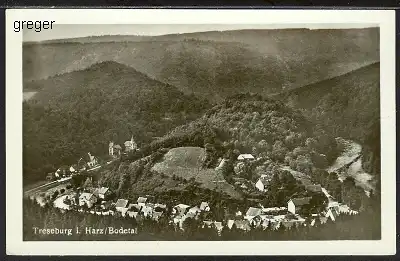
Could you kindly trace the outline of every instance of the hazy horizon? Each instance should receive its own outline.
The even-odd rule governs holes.
[[[87,24],[83,25],[69,24],[54,24],[53,29],[51,30],[43,30],[40,32],[36,32],[33,30],[23,30],[23,42],[36,42],[52,40],[58,40],[88,37],[111,36],[158,36],[174,34],[179,34],[194,33],[216,31],[252,30],[265,30],[288,29],[308,29],[312,30],[323,29],[358,29],[378,27],[376,24],[274,24],[252,25],[236,25],[232,24],[226,25],[219,25],[205,24],[197,25],[193,24],[183,25],[155,25],[151,24],[141,25],[115,25]]]

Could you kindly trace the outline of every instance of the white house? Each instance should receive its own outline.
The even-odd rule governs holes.
[[[258,208],[250,207],[246,213],[245,217],[244,217],[245,219],[250,220],[257,216],[261,215],[262,213],[262,209]]]
[[[92,153],[88,152],[89,161],[87,163],[88,167],[91,168],[96,166],[97,164],[98,166],[98,161],[96,157],[90,154]]]
[[[202,202],[200,205],[200,210],[202,211],[206,211],[206,212],[210,211],[210,207],[208,203],[209,202]]]
[[[125,210],[126,208],[127,210],[128,200],[124,199],[118,199],[115,205],[116,210],[120,212],[126,211]]]
[[[182,215],[186,213],[186,210],[191,206],[183,204],[179,204],[175,206],[174,206],[172,210],[172,214],[178,214]]]
[[[79,197],[79,206],[87,205],[88,208],[91,208],[97,201],[97,197],[91,193],[83,192]]]
[[[269,178],[265,177],[260,177],[262,178],[259,178],[255,185],[255,186],[259,191],[264,192],[267,190],[267,186],[268,186],[270,181]]]
[[[136,142],[133,140],[133,136],[132,135],[131,140],[127,141],[124,142],[125,152],[127,152],[134,151],[138,149]]]
[[[240,154],[237,158],[237,160],[242,161],[251,161],[255,159],[253,155],[249,154]]]
[[[145,206],[141,208],[140,212],[146,217],[151,217],[153,213],[153,208],[151,207]]]
[[[293,213],[294,214],[298,213],[303,206],[309,204],[311,197],[305,197],[303,198],[294,198],[289,200],[287,204],[288,206],[287,208],[289,212]]]
[[[113,143],[115,142],[110,142],[109,145],[109,155],[115,157],[117,157],[121,155],[121,151],[122,149],[120,145],[116,144]]]
[[[102,188],[96,188],[94,192],[92,193],[101,199],[105,199],[111,192],[110,192],[109,188],[105,187],[100,187]]]
[[[148,198],[143,197],[139,197],[137,200],[138,205],[142,207],[144,207],[146,205],[147,199]]]

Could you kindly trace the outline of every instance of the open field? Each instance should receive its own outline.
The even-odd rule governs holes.
[[[222,191],[235,198],[240,198],[241,196],[234,188],[234,187],[226,182],[220,173],[219,173],[213,169],[203,169],[201,166],[203,160],[205,156],[205,152],[203,148],[197,147],[181,147],[177,148],[174,148],[164,155],[164,157],[162,161],[154,165],[152,169],[158,172],[172,177],[173,175],[187,179],[193,178],[202,185],[200,187]]]

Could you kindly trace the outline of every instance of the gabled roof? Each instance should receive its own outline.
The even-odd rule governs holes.
[[[113,148],[118,149],[122,149],[122,147],[121,146],[117,144],[118,145],[114,145]]]
[[[230,230],[232,227],[235,222],[234,220],[230,219],[227,221],[227,226]]]
[[[239,160],[248,159],[254,159],[254,156],[250,154],[240,154],[237,159]]]
[[[115,205],[115,207],[125,208],[127,206],[128,202],[128,200],[124,199],[118,199]]]
[[[219,222],[215,221],[214,224],[217,230],[222,230],[223,228],[222,222]]]
[[[261,214],[262,212],[263,211],[259,208],[250,207],[246,213],[246,216],[256,216]]]
[[[146,203],[147,199],[148,198],[143,197],[139,197],[137,200],[137,203]]]
[[[295,206],[300,206],[304,205],[309,204],[309,203],[311,199],[311,197],[305,197],[301,198],[293,198],[288,201],[292,201]]]
[[[209,206],[208,202],[202,202],[200,205],[200,209],[203,210],[205,210],[206,207],[210,207]]]

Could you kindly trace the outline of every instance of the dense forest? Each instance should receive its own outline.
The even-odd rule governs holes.
[[[335,137],[339,136],[355,140],[363,145],[363,161],[365,170],[370,173],[374,173],[378,178],[380,174],[380,95],[380,81],[379,62],[341,76],[279,94],[275,98],[285,101],[291,107],[301,110],[305,117],[315,124],[316,128],[323,128],[326,132]]]
[[[99,156],[107,154],[109,141],[121,144],[133,135],[139,143],[150,142],[153,137],[161,136],[171,129],[190,120],[198,118],[210,105],[206,100],[199,99],[192,95],[185,95],[174,87],[151,79],[144,75],[128,67],[112,62],[105,62],[94,66],[84,71],[76,72],[47,80],[41,83],[41,91],[31,100],[23,103],[24,151],[24,181],[28,182],[44,178],[47,172],[56,170],[60,165],[76,163],[80,157],[88,152]]]

